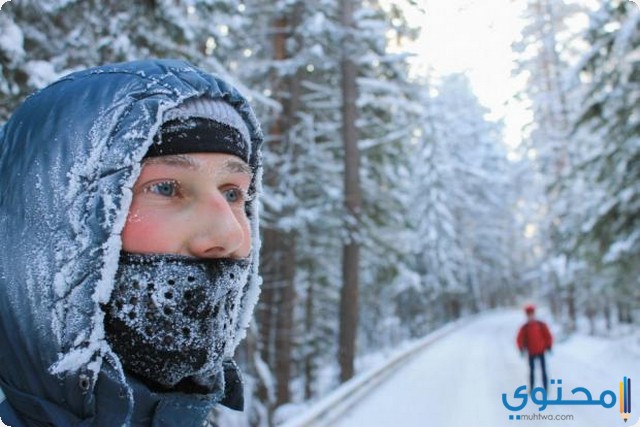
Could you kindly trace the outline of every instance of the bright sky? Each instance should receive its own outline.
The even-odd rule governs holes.
[[[437,76],[455,72],[463,72],[467,74],[481,103],[491,110],[490,119],[505,118],[505,141],[509,147],[517,146],[521,139],[521,128],[529,119],[524,107],[513,99],[523,82],[521,78],[519,84],[511,74],[514,63],[514,56],[511,50],[511,43],[517,39],[523,24],[520,18],[520,14],[523,2],[510,0],[492,0],[488,8],[489,2],[478,0],[422,0],[421,4],[426,11],[426,16],[411,15],[412,23],[422,27],[422,37],[414,49],[421,62],[434,70]]]

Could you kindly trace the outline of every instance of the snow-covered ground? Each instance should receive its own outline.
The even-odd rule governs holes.
[[[500,311],[485,314],[436,342],[411,359],[391,377],[332,425],[336,427],[410,427],[414,426],[459,427],[475,426],[486,427],[512,426],[522,422],[529,426],[556,425],[570,427],[611,427],[635,424],[640,414],[640,356],[635,345],[627,345],[624,338],[614,339],[598,338],[577,334],[556,344],[547,362],[550,379],[562,379],[563,400],[581,400],[584,395],[578,392],[574,397],[570,391],[577,387],[585,387],[596,400],[603,391],[610,390],[614,392],[619,403],[619,383],[624,376],[632,378],[632,416],[627,424],[620,417],[618,403],[609,410],[599,405],[550,405],[542,412],[530,400],[524,409],[518,412],[509,412],[502,403],[502,394],[506,393],[511,404],[516,405],[522,401],[513,397],[517,387],[527,383],[528,370],[526,361],[515,349],[515,335],[524,318],[520,311]],[[509,415],[539,415],[564,417],[564,420],[510,420]],[[556,399],[558,385],[549,385],[549,400]]]

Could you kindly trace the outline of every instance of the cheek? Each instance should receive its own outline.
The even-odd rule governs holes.
[[[171,229],[162,225],[167,223],[160,216],[142,212],[138,210],[133,210],[129,214],[124,228],[121,235],[122,241],[122,250],[134,253],[153,253],[170,252],[172,248],[170,247],[171,243],[176,241],[172,238]]]
[[[247,256],[250,254],[252,246],[252,237],[251,232],[250,221],[244,215],[240,220],[239,218],[239,223],[241,227],[244,238],[243,240],[244,244],[242,246],[242,252],[243,252],[242,256]]]

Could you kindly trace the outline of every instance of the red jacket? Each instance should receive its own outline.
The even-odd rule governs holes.
[[[539,355],[552,348],[553,338],[547,326],[544,322],[537,320],[531,320],[524,324],[519,330],[517,338],[517,346],[522,351],[526,349],[530,355]]]

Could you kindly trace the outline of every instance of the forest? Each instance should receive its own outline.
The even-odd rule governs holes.
[[[0,124],[28,94],[75,70],[106,63],[152,57],[181,58],[232,81],[250,98],[266,135],[261,221],[261,260],[262,290],[253,325],[237,356],[247,377],[245,423],[252,426],[276,426],[294,407],[311,402],[356,375],[361,358],[420,337],[456,319],[493,308],[518,306],[530,298],[545,304],[569,335],[584,318],[593,334],[603,334],[619,325],[640,325],[640,27],[640,10],[629,0],[522,0],[524,28],[512,47],[517,57],[511,72],[526,81],[522,92],[512,95],[526,105],[532,119],[521,129],[522,143],[515,148],[505,144],[503,122],[491,120],[464,73],[439,76],[414,70],[411,55],[402,48],[416,39],[422,29],[407,17],[430,13],[426,2],[418,0],[133,0],[11,0],[0,10]]]

